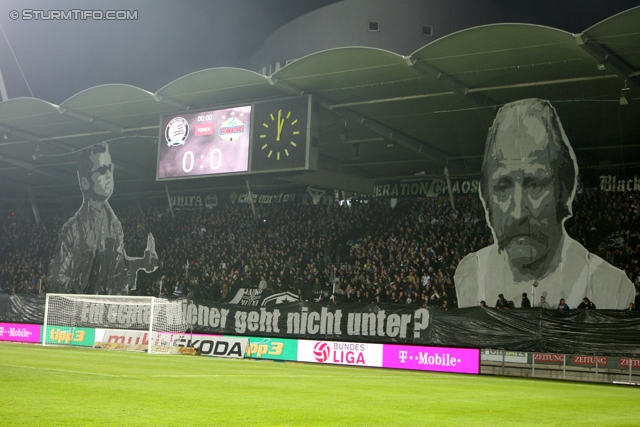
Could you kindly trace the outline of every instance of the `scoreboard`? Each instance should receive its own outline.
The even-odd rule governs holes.
[[[308,95],[218,109],[161,116],[160,124],[160,142],[158,150],[157,180],[166,180],[209,176],[316,169],[318,156],[317,135],[318,106],[313,104],[312,96]]]

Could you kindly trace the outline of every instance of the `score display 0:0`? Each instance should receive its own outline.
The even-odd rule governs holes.
[[[218,148],[214,148],[211,152],[209,158],[209,165],[211,169],[215,171],[219,169],[222,163],[222,151]],[[195,163],[194,154],[192,151],[186,151],[183,156],[182,163],[182,168],[185,173],[188,173],[192,171]],[[217,163],[214,163],[214,161],[217,157]],[[201,155],[201,158],[204,158],[204,155]]]

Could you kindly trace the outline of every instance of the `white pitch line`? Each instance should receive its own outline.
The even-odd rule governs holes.
[[[382,379],[380,378],[389,379],[402,379],[406,377],[398,376],[380,376],[376,375],[358,376],[332,375],[321,374],[315,375],[288,375],[284,374],[280,375],[276,374],[275,375],[261,374],[162,374],[164,375],[150,375],[147,377],[166,377],[177,378],[188,377],[192,378],[203,377],[255,377],[257,375],[261,378],[338,378],[349,378],[358,379],[365,378]]]
[[[4,364],[0,364],[0,366],[28,369],[52,371],[58,372],[111,377],[122,378],[147,377],[191,378],[222,377],[255,377],[255,374],[185,374],[173,375],[169,374],[157,375],[122,375],[70,370],[51,368],[37,367],[21,365]],[[383,379],[400,379],[405,378],[402,376],[374,375],[328,375],[324,374],[316,375],[293,375],[279,374],[271,375],[260,374],[260,378],[324,378],[329,377],[352,378],[357,379],[362,378]]]
[[[86,375],[91,375],[111,377],[133,377],[130,375],[121,375],[109,374],[90,372],[70,370],[51,368],[38,367],[18,365],[4,364],[0,364],[0,366],[29,369],[40,370],[54,371],[59,372],[79,374]]]

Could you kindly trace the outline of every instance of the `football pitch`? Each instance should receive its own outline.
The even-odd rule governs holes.
[[[149,426],[428,426],[529,426],[551,425],[574,426],[640,426],[640,388],[620,386],[496,377],[432,373],[325,365],[224,359],[203,356],[161,355],[0,343],[0,426],[82,426],[86,425]]]

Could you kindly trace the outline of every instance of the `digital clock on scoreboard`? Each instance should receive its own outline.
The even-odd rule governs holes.
[[[158,156],[157,180],[222,174],[245,173],[249,170],[249,155],[251,115],[252,106],[242,106],[230,108],[174,115],[162,117],[160,127],[160,144]]]

